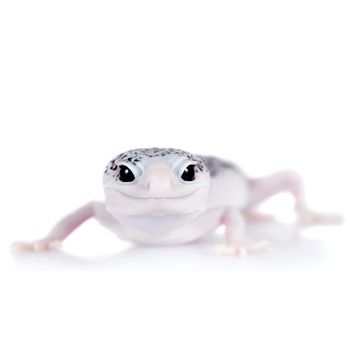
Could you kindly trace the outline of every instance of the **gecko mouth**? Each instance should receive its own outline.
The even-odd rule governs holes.
[[[130,216],[141,215],[161,216],[173,214],[187,214],[196,211],[202,211],[206,204],[207,200],[207,188],[203,186],[183,195],[171,196],[162,195],[149,193],[148,197],[134,196],[123,192],[111,187],[105,188],[106,196],[106,208],[113,215],[119,216],[121,214],[126,214]]]
[[[192,196],[199,191],[204,189],[204,186],[193,191],[192,192],[182,196],[173,196],[175,197],[167,196],[155,196],[147,197],[133,196],[117,190],[116,189],[112,189],[115,191],[123,196],[124,196],[131,199],[140,200],[146,200],[144,201],[151,200],[179,200],[188,198]]]

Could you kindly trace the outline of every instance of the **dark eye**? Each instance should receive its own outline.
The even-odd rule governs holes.
[[[182,176],[180,177],[185,181],[194,181],[195,177],[195,165],[188,165],[183,172]]]
[[[120,165],[119,178],[120,181],[123,182],[131,182],[135,180],[135,177],[131,170],[126,166],[122,165]]]

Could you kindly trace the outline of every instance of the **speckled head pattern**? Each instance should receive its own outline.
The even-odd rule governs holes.
[[[105,170],[105,175],[114,177],[118,177],[118,168],[120,163],[126,162],[130,163],[136,166],[139,166],[144,168],[151,159],[156,157],[160,157],[167,161],[169,164],[173,164],[179,159],[186,159],[189,161],[196,163],[195,168],[196,173],[203,172],[208,173],[209,171],[205,164],[201,158],[188,152],[179,149],[167,148],[140,148],[138,149],[130,150],[126,152],[120,154],[111,160],[108,164]]]

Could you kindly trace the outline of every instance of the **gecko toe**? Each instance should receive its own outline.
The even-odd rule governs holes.
[[[38,241],[28,242],[22,241],[16,242],[11,245],[11,249],[14,253],[29,252],[40,252],[58,250],[61,248],[61,242],[57,240],[48,242],[49,241],[41,240],[36,240]]]
[[[227,245],[228,244],[218,244],[213,247],[214,253],[217,255],[227,255],[243,257],[249,254],[254,254],[263,252],[270,251],[271,247],[270,243],[267,241],[259,241],[261,242],[253,243],[239,243]]]

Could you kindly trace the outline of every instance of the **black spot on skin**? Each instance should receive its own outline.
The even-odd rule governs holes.
[[[206,166],[202,160],[201,157],[179,149],[167,148],[139,148],[141,149],[136,149],[126,152],[122,153],[116,157],[114,159],[110,164],[110,169],[115,170],[114,163],[118,164],[121,161],[126,161],[126,160],[135,164],[138,162],[142,162],[142,159],[146,157],[150,158],[157,157],[165,157],[173,154],[174,155],[184,157],[189,160],[197,163],[195,170],[197,172],[209,172]]]

